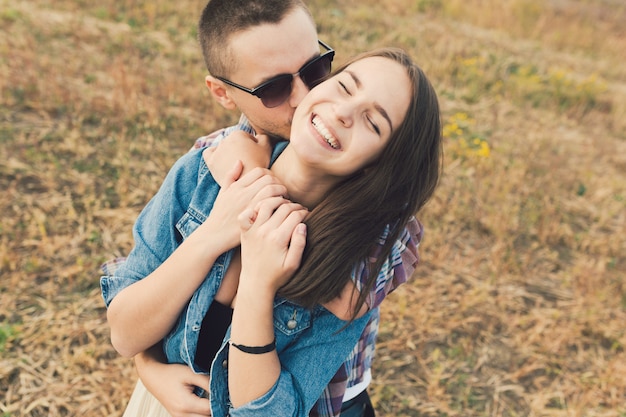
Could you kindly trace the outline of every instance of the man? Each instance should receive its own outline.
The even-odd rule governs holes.
[[[195,146],[201,147],[214,140],[220,140],[236,129],[288,139],[293,111],[312,86],[329,72],[333,53],[327,45],[318,40],[314,21],[305,5],[298,0],[210,0],[203,12],[199,27],[199,36],[207,68],[210,74],[206,78],[206,85],[215,99],[225,108],[240,111],[243,115],[238,125],[199,140]],[[186,365],[166,364],[159,345],[134,357],[139,375],[146,387],[173,416],[210,415],[209,401],[194,394],[196,387],[209,391],[209,382],[207,376],[196,374]],[[337,373],[312,411],[311,415],[338,416],[363,416],[374,415],[366,390],[371,378],[370,370],[378,324],[375,313],[350,357]],[[405,249],[400,257],[388,260],[381,272],[382,278],[368,299],[369,306],[375,309],[386,295],[410,276],[417,261],[417,245],[422,234],[419,225],[416,221],[403,236],[398,245]],[[253,154],[238,154],[246,169],[258,165],[267,165],[269,160],[269,148]],[[219,169],[220,158],[214,158],[210,164],[212,172]],[[367,270],[356,271],[354,278],[357,282]],[[228,139],[220,147],[229,144]]]

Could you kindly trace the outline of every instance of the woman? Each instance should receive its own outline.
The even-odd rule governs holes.
[[[295,111],[290,142],[275,149],[271,173],[258,169],[219,190],[198,151],[182,157],[173,168],[156,196],[143,211],[134,227],[136,246],[115,276],[102,278],[102,291],[108,305],[113,344],[120,353],[130,356],[164,339],[164,350],[169,362],[186,363],[199,372],[210,372],[212,415],[307,415],[321,392],[358,339],[369,315],[366,297],[381,265],[373,264],[365,287],[356,288],[349,276],[354,265],[367,260],[372,243],[384,235],[386,243],[377,259],[384,260],[403,225],[432,196],[439,174],[441,137],[437,97],[425,76],[401,50],[382,49],[358,57],[310,92]],[[232,323],[213,352],[206,354],[206,316],[215,317],[214,306],[233,307]],[[151,297],[151,282],[159,279],[172,286],[168,296]],[[232,249],[241,243],[241,253]],[[232,216],[240,212],[239,223]],[[356,227],[366,222],[368,229]]]

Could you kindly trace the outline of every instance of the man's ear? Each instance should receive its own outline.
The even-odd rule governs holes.
[[[220,80],[210,75],[205,76],[205,83],[208,89],[217,102],[225,108],[229,110],[233,110],[237,109],[237,105],[235,103],[231,98],[229,94],[225,84]]]

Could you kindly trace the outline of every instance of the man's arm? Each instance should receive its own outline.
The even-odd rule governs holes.
[[[146,388],[166,409],[174,417],[211,416],[210,402],[208,398],[199,397],[193,392],[196,387],[202,388],[205,392],[209,393],[209,376],[194,373],[189,366],[181,364],[167,364],[160,343],[134,357],[136,367],[140,378]]]

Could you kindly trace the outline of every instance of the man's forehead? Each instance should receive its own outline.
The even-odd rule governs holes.
[[[258,37],[250,36],[253,32],[234,40],[231,44],[230,52],[234,65],[234,73],[244,73],[248,76],[253,75],[257,81],[284,73],[295,73],[307,62],[320,53],[320,49],[317,40],[317,33],[313,31],[305,37],[301,36],[293,37],[286,36],[281,39],[270,36],[263,37],[261,32]]]

